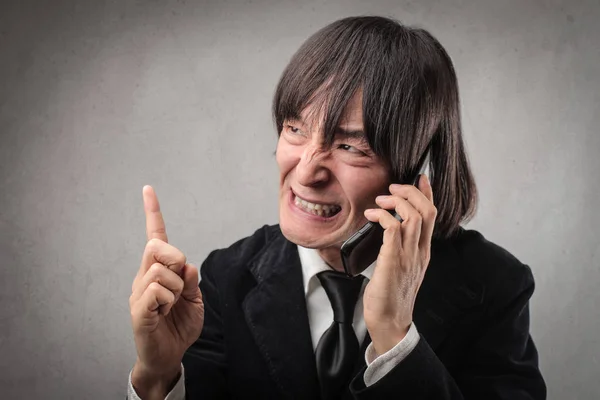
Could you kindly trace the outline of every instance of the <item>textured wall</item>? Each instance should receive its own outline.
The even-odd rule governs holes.
[[[477,218],[470,224],[532,266],[538,285],[532,303],[533,334],[538,345],[551,399],[593,399],[600,393],[600,366],[599,247],[600,235],[599,190],[600,110],[600,4],[596,1],[455,0],[385,1],[190,1],[3,1],[0,6],[0,392],[1,398],[118,398],[124,394],[127,375],[135,359],[128,307],[129,293],[145,242],[141,190],[146,182],[154,185],[161,200],[171,241],[198,265],[211,249],[230,244],[263,224],[277,222],[277,171],[273,154],[276,136],[269,116],[271,96],[277,80],[288,59],[306,37],[330,21],[347,15],[382,14],[430,29],[447,48],[455,62],[461,86],[466,139],[482,198]]]

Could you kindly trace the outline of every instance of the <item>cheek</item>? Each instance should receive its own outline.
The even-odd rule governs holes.
[[[276,153],[276,159],[282,181],[287,174],[298,164],[299,156],[295,154],[293,146],[291,146],[284,141],[281,137],[278,142]]]
[[[387,172],[383,170],[364,169],[364,171],[355,171],[347,176],[345,176],[344,183],[344,191],[352,204],[356,207],[358,212],[362,212],[365,209],[375,205],[375,197],[382,194],[388,194],[389,180]]]

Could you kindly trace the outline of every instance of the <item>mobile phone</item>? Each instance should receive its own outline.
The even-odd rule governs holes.
[[[346,274],[352,277],[359,275],[374,262],[376,261],[381,246],[383,242],[383,235],[384,231],[379,223],[375,223],[368,221],[360,230],[356,232],[342,244],[340,251],[343,265]],[[426,151],[419,161],[418,172],[410,180],[414,186],[418,186],[418,182],[421,174],[427,175],[429,163],[429,151]],[[402,218],[393,210],[387,210],[393,215],[402,222]]]

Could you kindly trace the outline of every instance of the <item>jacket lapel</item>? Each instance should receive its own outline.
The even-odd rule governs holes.
[[[253,261],[249,268],[257,283],[255,287],[249,291],[243,302],[243,308],[248,325],[275,381],[286,397],[303,398],[319,398],[319,390],[315,359],[312,345],[304,291],[302,283],[302,271],[296,245],[290,242],[278,231],[275,237]]]

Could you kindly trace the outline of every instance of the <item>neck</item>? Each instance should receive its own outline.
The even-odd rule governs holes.
[[[320,257],[331,267],[335,270],[340,272],[344,271],[339,247],[330,247],[322,249],[317,250]]]

